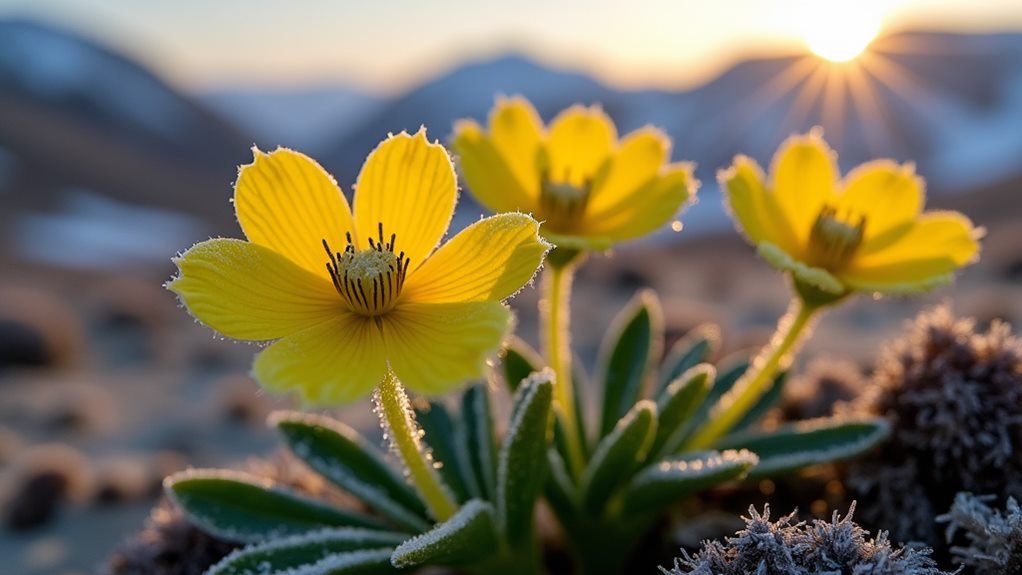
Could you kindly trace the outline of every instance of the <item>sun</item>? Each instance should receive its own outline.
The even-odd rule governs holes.
[[[821,0],[803,4],[799,14],[804,42],[813,53],[820,57],[833,62],[846,62],[854,59],[866,50],[879,33],[884,19],[884,2],[834,0],[826,1]]]

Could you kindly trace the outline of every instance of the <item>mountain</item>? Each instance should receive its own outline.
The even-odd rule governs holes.
[[[466,64],[381,107],[376,113],[350,132],[340,132],[322,156],[331,159],[341,182],[352,182],[364,157],[386,133],[428,126],[432,136],[446,140],[456,119],[466,117],[484,121],[496,94],[521,94],[532,100],[545,120],[573,102],[601,103],[624,133],[649,122],[665,129],[674,141],[674,158],[697,161],[697,174],[708,188],[714,188],[715,173],[738,153],[750,155],[766,166],[775,148],[789,134],[823,126],[845,169],[878,156],[915,162],[936,193],[955,192],[1004,179],[1022,171],[1017,159],[1022,156],[1022,34],[978,35],[908,32],[878,39],[861,67],[826,63],[810,55],[744,60],[703,86],[687,91],[627,91],[610,88],[580,73],[551,69],[521,56],[509,56]]]
[[[66,202],[69,189],[82,189],[116,201],[181,211],[201,217],[210,231],[229,231],[236,227],[227,204],[237,165],[251,157],[248,150],[253,140],[230,123],[163,81],[141,64],[72,32],[25,20],[0,20],[0,149],[4,167],[0,172],[1,201],[17,210],[50,210]]]
[[[459,67],[385,104],[355,128],[338,136],[324,146],[321,156],[328,159],[340,182],[353,182],[366,155],[385,135],[405,130],[413,132],[426,125],[430,137],[446,140],[456,119],[467,117],[484,118],[498,94],[520,94],[529,98],[545,118],[576,102],[599,103],[622,124],[639,126],[641,121],[636,115],[636,104],[649,97],[657,101],[662,94],[655,92],[641,92],[627,93],[614,90],[581,73],[551,69],[519,55],[511,55],[495,59],[475,62]]]
[[[298,88],[243,86],[215,90],[199,94],[200,100],[212,110],[254,135],[256,144],[263,149],[273,149],[279,145],[313,153],[319,149],[330,136],[352,130],[364,117],[373,115],[385,102],[385,98],[354,87],[341,85],[329,85]],[[323,126],[330,126],[328,131],[323,130]]]

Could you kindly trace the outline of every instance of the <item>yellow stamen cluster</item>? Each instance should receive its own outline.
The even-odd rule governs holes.
[[[361,251],[355,246],[350,233],[346,234],[347,246],[343,252],[333,252],[324,238],[323,245],[329,258],[326,267],[336,290],[352,310],[368,317],[376,317],[392,309],[395,305],[404,283],[410,262],[403,251],[395,256],[394,249],[397,234],[391,234],[388,242],[384,241],[383,223],[378,224],[378,239],[369,238],[370,248]]]
[[[832,271],[840,270],[850,261],[861,244],[863,239],[866,222],[865,216],[859,216],[858,222],[853,225],[838,218],[836,209],[830,206],[824,206],[818,215],[811,229],[807,255],[810,264]]]
[[[547,215],[546,225],[553,229],[566,231],[572,222],[577,222],[585,211],[590,197],[591,182],[587,180],[580,185],[575,185],[571,183],[551,181],[548,173],[544,172],[541,177],[540,186],[539,204],[542,212]]]

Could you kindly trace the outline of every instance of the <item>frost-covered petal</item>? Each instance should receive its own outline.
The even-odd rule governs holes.
[[[312,273],[326,277],[325,264],[328,258],[322,244],[325,239],[334,250],[342,250],[346,244],[345,234],[354,230],[351,212],[347,201],[333,178],[311,158],[289,149],[279,148],[268,154],[254,149],[254,162],[241,167],[235,187],[234,203],[239,223],[250,241],[274,250]]]
[[[384,318],[383,331],[391,367],[398,378],[406,387],[420,393],[433,395],[445,393],[472,379],[483,377],[486,359],[496,353],[503,339],[512,328],[511,311],[499,302],[483,301],[433,304],[429,303],[402,303]]]
[[[824,140],[819,130],[808,134],[793,136],[785,141],[774,156],[771,170],[772,178],[772,190],[778,205],[790,224],[798,241],[805,242],[815,219],[825,204],[833,201],[838,177],[835,155]]]
[[[467,301],[498,301],[510,296],[523,287],[535,274],[549,245],[538,236],[539,224],[529,216],[516,212],[489,217],[469,226],[443,245],[417,270],[408,278],[402,296],[406,301],[437,303]]]
[[[379,226],[382,222],[384,240],[388,242],[391,234],[396,234],[395,251],[403,251],[411,263],[411,270],[420,266],[437,245],[446,231],[455,208],[457,191],[454,169],[446,151],[439,143],[429,143],[424,128],[414,135],[403,133],[388,137],[371,152],[362,168],[356,185],[354,216],[359,235],[358,240],[361,249],[369,248],[369,238],[377,239]]]
[[[344,309],[341,301],[331,284],[323,278],[303,269],[286,257],[266,247],[236,239],[212,239],[196,245],[174,260],[180,273],[166,286],[179,296],[191,314],[208,326],[228,337],[250,340],[266,340],[279,338],[324,321]]]
[[[595,213],[599,213],[610,207],[621,205],[629,200],[647,183],[658,176],[670,157],[670,140],[663,132],[651,127],[646,127],[626,136],[601,169],[593,183],[588,209]]]
[[[588,107],[577,105],[569,108],[561,113],[552,121],[548,131],[547,148],[547,163],[548,177],[551,181],[579,186],[583,186],[596,175],[597,170],[610,155],[615,145],[617,135],[615,125],[599,106]]]
[[[529,101],[521,97],[499,98],[489,117],[489,126],[490,138],[494,146],[499,152],[523,191],[532,199],[538,196],[540,180],[540,157],[542,150],[544,136],[542,123],[537,112]]]
[[[588,236],[608,238],[615,242],[639,237],[657,229],[672,219],[694,191],[694,182],[691,165],[685,164],[674,164],[666,168],[663,174],[649,180],[620,202],[597,213],[586,213],[582,227]]]
[[[886,238],[909,225],[919,216],[924,202],[924,181],[916,175],[912,164],[901,165],[889,160],[877,160],[860,165],[848,174],[843,192],[837,197],[836,206],[838,214],[847,214],[853,217],[865,217],[863,250],[870,251],[872,243],[884,242]]]
[[[252,376],[268,390],[280,393],[298,393],[306,403],[317,405],[339,405],[357,400],[365,396],[383,380],[387,364],[386,351],[379,329],[373,319],[348,312],[342,312],[328,321],[284,338],[272,344],[257,356],[252,369]]]
[[[718,180],[725,194],[726,204],[732,216],[749,241],[754,244],[766,241],[771,242],[791,254],[798,254],[803,251],[797,242],[785,215],[779,208],[773,194],[767,191],[763,172],[753,159],[741,155],[736,157],[731,167],[719,173]]]
[[[834,275],[822,268],[810,266],[795,258],[774,244],[767,242],[762,242],[756,246],[760,256],[777,269],[790,272],[796,280],[819,289],[828,293],[837,295],[845,292],[845,286]]]
[[[978,254],[980,232],[974,228],[968,219],[956,212],[928,212],[920,217],[897,241],[883,249],[871,254],[866,254],[856,258],[849,269],[840,274],[843,282],[858,290],[892,293],[905,293],[925,290],[950,281],[953,272],[974,260]]]
[[[474,197],[484,206],[497,213],[517,211],[532,212],[536,210],[536,193],[528,192],[513,173],[508,161],[476,122],[469,120],[465,120],[457,122],[452,142],[452,147],[458,156],[459,164],[464,181]]]

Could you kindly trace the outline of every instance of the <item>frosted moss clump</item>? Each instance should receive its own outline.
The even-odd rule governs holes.
[[[871,387],[851,408],[855,416],[886,416],[892,427],[892,436],[882,449],[851,467],[848,484],[862,502],[861,515],[866,524],[885,527],[899,540],[919,540],[938,545],[941,538],[933,518],[951,505],[956,493],[962,491],[1022,498],[1022,462],[1017,455],[1022,449],[1022,347],[1005,323],[995,321],[986,333],[977,332],[973,320],[955,318],[947,305],[919,315],[903,337],[886,347],[878,362]]]
[[[949,512],[939,517],[938,521],[948,524],[946,534],[948,543],[953,541],[958,533],[964,533],[965,545],[950,547],[955,562],[964,566],[975,575],[1012,575],[1022,572],[1022,510],[1015,499],[1009,497],[1004,512],[988,505],[994,497],[982,497],[964,492],[958,494]]]
[[[929,556],[929,550],[898,548],[892,546],[885,532],[881,532],[874,538],[852,521],[854,503],[843,519],[835,512],[831,521],[795,522],[795,512],[780,518],[775,522],[770,521],[769,506],[765,506],[762,514],[750,506],[745,528],[723,542],[707,540],[696,554],[691,555],[684,551],[671,570],[660,568],[665,575],[795,575],[810,574],[885,575],[946,575]]]

